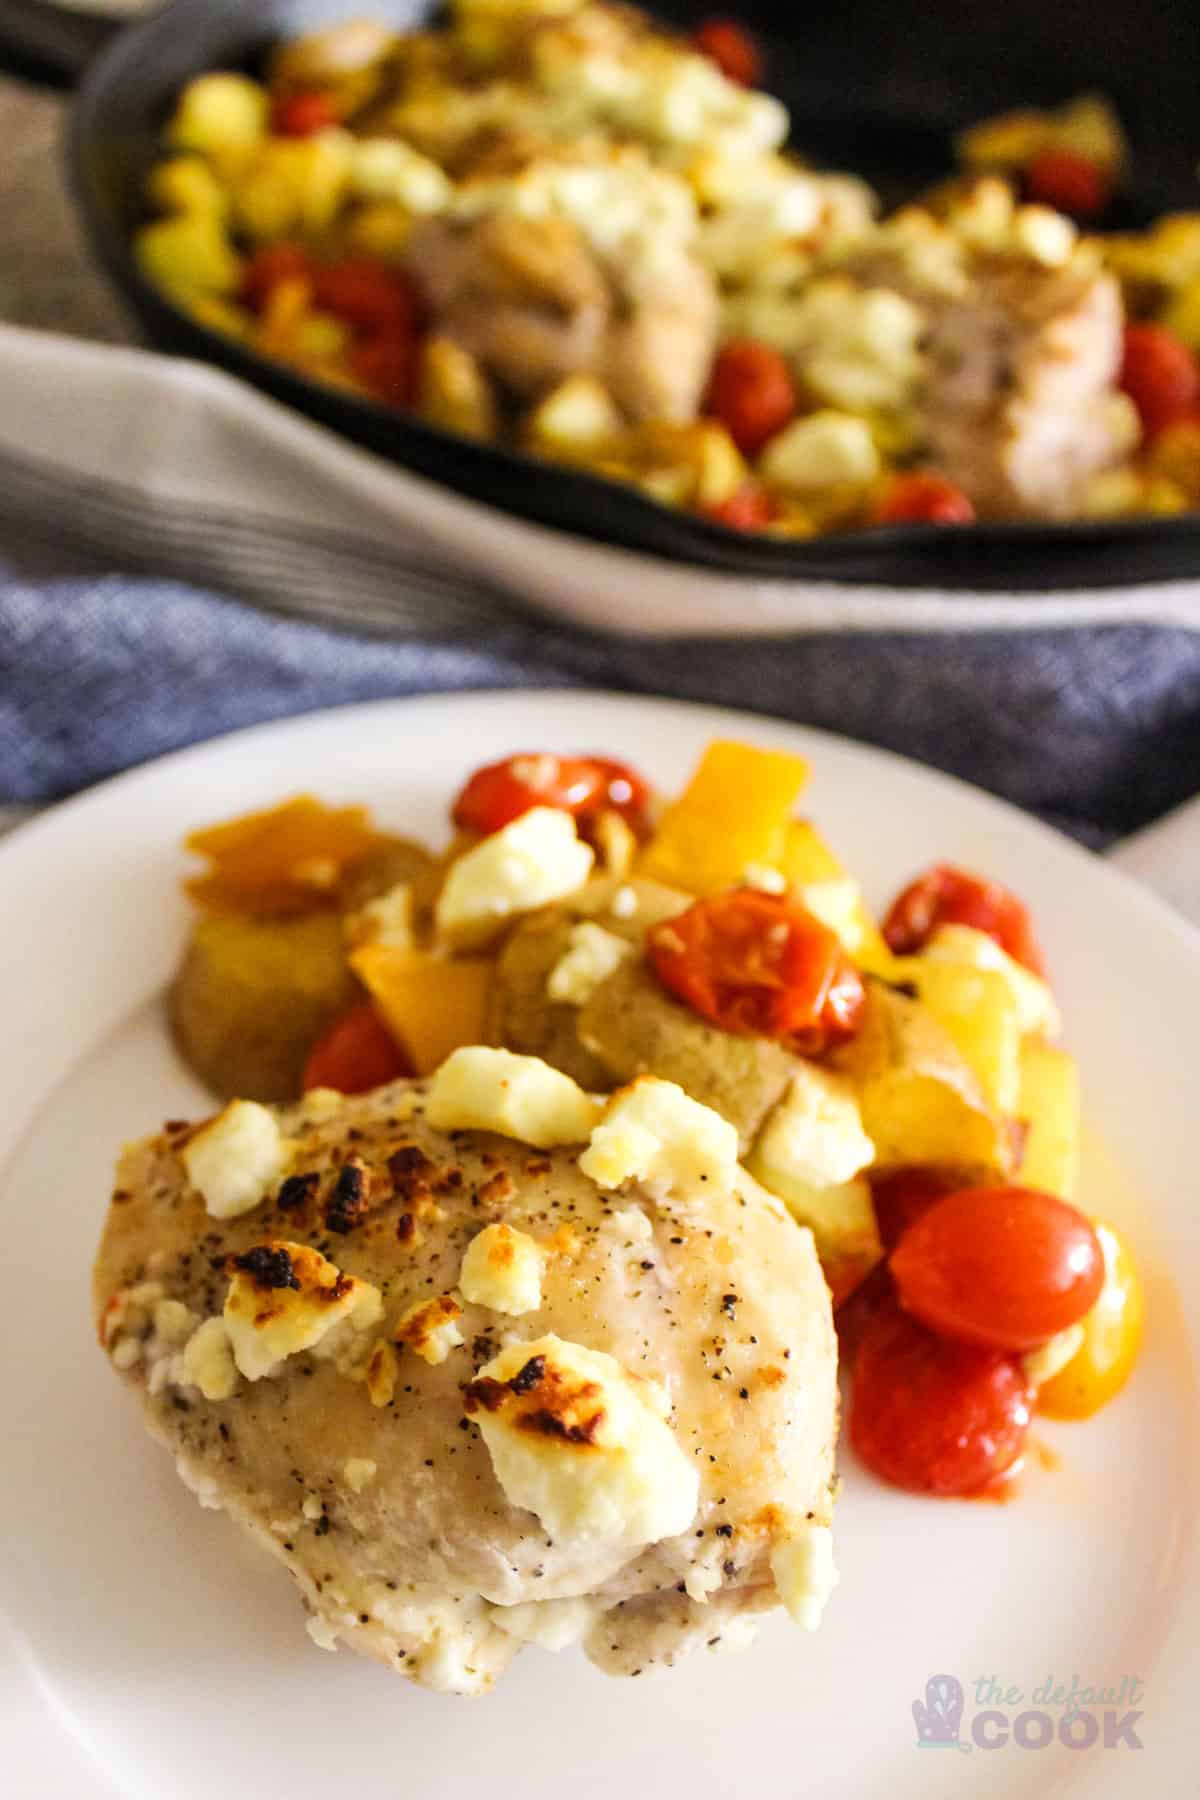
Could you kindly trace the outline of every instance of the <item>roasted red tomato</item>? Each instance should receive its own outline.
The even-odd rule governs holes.
[[[346,257],[335,262],[313,266],[312,274],[314,298],[317,306],[364,333],[413,338],[420,322],[421,308],[416,290],[402,272],[366,258]]]
[[[270,127],[275,134],[296,137],[307,137],[337,124],[339,115],[334,97],[318,90],[281,96],[275,99],[271,108]]]
[[[647,957],[660,982],[671,992],[717,1026],[734,1033],[764,1035],[784,1040],[802,1054],[817,1054],[855,1035],[866,1002],[863,981],[834,933],[793,898],[740,887],[705,898],[647,934]]]
[[[875,1176],[868,1171],[874,1209],[882,1243],[887,1251],[894,1249],[907,1229],[948,1193],[958,1189],[962,1182],[944,1168],[913,1167]]]
[[[464,829],[490,835],[534,807],[552,807],[572,813],[583,827],[604,810],[619,813],[638,837],[649,832],[648,811],[653,789],[631,766],[612,759],[586,756],[564,757],[545,752],[529,752],[480,768],[471,776],[453,804],[453,822]]]
[[[241,296],[245,303],[257,311],[264,307],[273,290],[284,281],[310,278],[312,273],[311,259],[303,247],[295,243],[279,242],[256,251],[247,263],[242,277]]]
[[[368,1001],[353,1007],[333,1021],[310,1052],[303,1074],[303,1088],[305,1092],[317,1087],[328,1087],[347,1094],[366,1092],[393,1080],[414,1075],[416,1071],[407,1055],[387,1030]]]
[[[742,453],[753,456],[793,418],[798,407],[794,383],[786,360],[776,349],[755,340],[737,340],[726,343],[718,352],[713,365],[706,405],[707,413],[725,426]]]
[[[713,18],[700,25],[693,34],[693,42],[698,50],[711,59],[728,79],[745,86],[754,86],[762,79],[763,58],[756,40],[743,26],[731,19]]]
[[[770,523],[774,515],[771,499],[764,489],[753,483],[747,483],[726,501],[703,508],[706,517],[716,522],[741,531],[761,530]]]
[[[879,524],[914,522],[941,524],[971,524],[976,518],[974,506],[966,494],[946,477],[933,473],[915,472],[893,476],[872,512],[872,521]]]
[[[1125,325],[1120,385],[1136,406],[1146,437],[1154,437],[1167,426],[1190,415],[1200,400],[1200,365],[1190,348],[1170,330],[1160,324],[1135,322]]]
[[[1104,211],[1112,196],[1114,183],[1111,172],[1092,160],[1068,149],[1049,147],[1038,154],[1025,169],[1025,194],[1029,201],[1052,207],[1080,220],[1093,220]]]
[[[898,955],[913,954],[922,948],[941,924],[968,925],[992,937],[1009,955],[1039,976],[1045,976],[1044,960],[1034,934],[1029,912],[1023,902],[1001,885],[944,863],[929,869],[901,892],[890,908],[882,929],[889,947]]]
[[[959,1342],[1015,1352],[1031,1350],[1080,1320],[1091,1310],[1103,1286],[1105,1267],[1101,1244],[1090,1222],[1074,1207],[1054,1196],[1018,1186],[961,1190],[938,1199],[903,1234],[890,1260],[901,1304],[929,1328]]]
[[[385,405],[402,408],[411,405],[415,397],[417,381],[417,341],[405,333],[389,334],[381,333],[365,339],[350,349],[348,359],[351,370],[371,395]]]
[[[853,1390],[849,1416],[849,1439],[862,1462],[885,1480],[915,1492],[946,1497],[977,1494],[1013,1466],[1023,1451],[1031,1416],[1033,1396],[1015,1357],[939,1338],[894,1305],[883,1304],[866,1321],[854,1361]]]

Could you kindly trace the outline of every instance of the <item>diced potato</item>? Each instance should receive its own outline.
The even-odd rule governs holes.
[[[740,452],[724,427],[705,421],[697,429],[697,478],[692,500],[695,505],[705,507],[722,505],[739,492],[748,479],[748,468]]]
[[[974,1073],[989,1104],[999,1112],[1010,1115],[1016,1112],[1020,1087],[1021,1014],[1013,989],[1002,974],[961,962],[915,957],[907,964],[924,1009],[942,1026]]]
[[[792,1182],[788,1194],[779,1194],[797,1221],[812,1230],[816,1249],[835,1309],[842,1304],[882,1260],[883,1249],[874,1209],[870,1182],[859,1177],[823,1189]],[[768,1191],[778,1192],[757,1168],[753,1155],[746,1166]]]
[[[274,138],[264,141],[244,167],[232,177],[231,188],[234,216],[240,229],[256,241],[269,242],[297,231],[317,235],[329,228],[347,194],[356,140],[341,129],[331,128],[305,138]]]
[[[988,1103],[977,1077],[949,1034],[924,1006],[874,981],[868,985],[868,1003],[861,1030],[854,1040],[831,1057],[831,1065],[852,1077],[858,1097],[864,1127],[876,1149],[876,1166],[881,1169],[917,1165],[946,1166],[991,1177],[1008,1175],[1013,1163],[1012,1135],[1007,1121]]]
[[[1080,1102],[1078,1065],[1068,1053],[1033,1036],[1022,1043],[1018,1116],[1028,1129],[1018,1174],[1022,1183],[1071,1201],[1077,1186],[1080,1140]]]
[[[581,1043],[579,1032],[580,1008],[548,999],[547,980],[567,950],[576,921],[564,907],[537,914],[518,925],[510,935],[497,959],[482,1041],[541,1058],[566,1073],[588,1091],[603,1091],[615,1085],[609,1066]]]
[[[344,959],[340,921],[332,911],[289,919],[260,919],[217,914],[197,920],[170,993],[169,1008],[174,1037],[187,1063],[219,1096],[285,1102],[299,1096],[304,1063],[319,1034],[355,999],[356,986]]]
[[[571,459],[589,456],[605,449],[623,434],[624,426],[622,415],[607,388],[592,376],[577,374],[566,378],[547,394],[525,419],[522,434],[530,449],[549,456]]]
[[[365,199],[398,203],[410,215],[433,213],[443,210],[453,191],[449,179],[437,164],[397,138],[368,137],[354,140],[349,177],[351,193]]]
[[[877,480],[882,471],[882,462],[867,419],[828,408],[794,421],[770,441],[757,464],[765,482],[801,496],[841,487],[865,488]]]
[[[639,863],[640,872],[674,887],[702,895],[739,883],[750,865],[780,866],[792,810],[809,774],[807,762],[792,753],[761,749],[739,742],[718,740],[708,747],[686,790],[665,812]]]
[[[417,407],[422,417],[438,427],[484,441],[494,438],[499,430],[495,397],[487,376],[473,355],[453,340],[435,335],[426,339],[421,350],[418,374]]]
[[[454,1049],[483,1042],[493,964],[486,958],[445,958],[378,943],[365,945],[350,954],[349,963],[370,994],[390,1030],[409,1052],[419,1075],[429,1074],[441,1065]]]
[[[228,153],[244,152],[260,142],[267,133],[270,102],[265,89],[246,75],[230,72],[214,72],[197,77],[184,88],[175,113],[166,130],[166,141],[175,148],[194,151],[220,159]]]
[[[176,214],[145,225],[137,233],[133,242],[137,261],[148,278],[168,292],[189,295],[226,296],[236,292],[242,279],[242,263],[216,214],[198,211]]]
[[[174,157],[157,165],[152,172],[147,184],[147,197],[151,205],[166,213],[209,214],[221,220],[229,210],[228,192],[205,159],[197,154]]]
[[[349,213],[340,226],[347,250],[388,263],[403,263],[414,223],[413,215],[396,202],[378,201],[356,206]]]

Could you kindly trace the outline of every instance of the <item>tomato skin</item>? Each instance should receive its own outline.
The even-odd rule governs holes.
[[[1134,1367],[1140,1350],[1146,1302],[1141,1279],[1127,1244],[1113,1228],[1099,1221],[1094,1225],[1104,1251],[1106,1272],[1105,1283],[1098,1301],[1083,1321],[1084,1341],[1072,1360],[1037,1391],[1037,1410],[1052,1418],[1071,1419],[1089,1417],[1111,1401],[1124,1386]]]
[[[786,361],[777,349],[750,339],[730,341],[720,348],[713,363],[705,411],[725,426],[742,454],[753,456],[795,416],[797,408],[796,389]]]
[[[1070,150],[1048,147],[1035,156],[1026,169],[1024,182],[1026,198],[1032,202],[1054,208],[1078,220],[1093,220],[1104,211],[1112,196],[1114,183],[1111,172],[1092,160]]]
[[[1190,415],[1200,400],[1200,365],[1190,348],[1170,331],[1160,324],[1132,322],[1125,325],[1119,385],[1135,404],[1146,438],[1153,438],[1167,426]]]
[[[375,399],[388,406],[403,408],[411,405],[415,397],[417,381],[417,362],[415,341],[401,336],[390,336],[381,333],[353,346],[349,351],[348,360],[352,372]]]
[[[975,508],[966,494],[946,477],[932,472],[915,472],[893,476],[871,514],[873,524],[919,522],[946,525],[972,524],[976,518]]]
[[[726,501],[703,508],[704,516],[715,522],[740,531],[754,531],[763,529],[773,520],[774,510],[770,497],[765,490],[753,483],[747,483]]]
[[[755,39],[742,25],[732,19],[714,18],[703,22],[693,34],[692,41],[696,49],[713,61],[728,79],[744,86],[754,86],[761,80],[763,72],[763,55]]]
[[[328,1087],[347,1094],[363,1093],[398,1078],[412,1076],[416,1072],[409,1058],[384,1026],[370,1002],[361,1002],[336,1018],[313,1046],[304,1068],[302,1086],[304,1093],[316,1087]]]
[[[414,338],[419,325],[421,309],[416,290],[401,272],[367,258],[346,257],[332,263],[313,266],[312,273],[314,299],[317,306],[364,333]]]
[[[263,308],[274,289],[284,281],[311,278],[312,266],[308,253],[298,243],[280,242],[257,250],[246,265],[241,284],[241,297],[245,303],[257,311]]]
[[[976,1495],[1011,1468],[1023,1451],[1031,1417],[1032,1393],[1016,1359],[1002,1353],[940,1339],[893,1304],[884,1303],[867,1320],[855,1357],[849,1421],[849,1439],[861,1462],[886,1481],[914,1492],[944,1497]]]
[[[639,838],[649,834],[650,784],[628,764],[604,757],[564,757],[545,752],[526,752],[480,768],[472,774],[454,802],[451,819],[460,828],[491,835],[535,807],[550,807],[569,812],[584,826],[604,810],[618,812]]]
[[[791,897],[742,887],[700,899],[682,913],[648,931],[646,941],[647,958],[657,978],[666,989],[720,1028],[741,1035],[763,1035],[783,1040],[802,1054],[817,1055],[856,1034],[866,1004],[863,981],[834,933]]]
[[[944,863],[927,870],[900,893],[889,910],[882,927],[887,946],[900,956],[919,952],[941,924],[968,925],[992,937],[1013,958],[1038,976],[1045,978],[1044,960],[1034,934],[1029,911],[1021,900],[1000,884]]]
[[[1104,1255],[1094,1228],[1081,1212],[1056,1196],[1013,1186],[960,1190],[942,1197],[905,1230],[889,1262],[901,1304],[930,1329],[962,1343],[1012,1352],[1031,1350],[1085,1317],[1097,1300],[1104,1282]]]
[[[872,1200],[881,1240],[887,1252],[894,1250],[906,1230],[948,1193],[958,1190],[962,1183],[954,1174],[943,1168],[911,1167],[873,1176],[868,1172],[872,1194]]]
[[[336,104],[332,96],[319,90],[280,96],[275,99],[271,108],[270,129],[274,134],[298,138],[307,137],[337,124],[339,116]]]

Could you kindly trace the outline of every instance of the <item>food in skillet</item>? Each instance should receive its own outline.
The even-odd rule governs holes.
[[[865,1464],[900,1487],[948,1497],[990,1490],[1018,1466],[1033,1413],[1086,1417],[1122,1387],[1139,1347],[1142,1291],[1125,1243],[1075,1205],[1079,1087],[1027,909],[1000,885],[942,864],[914,880],[876,926],[857,885],[796,805],[808,772],[798,756],[717,741],[680,797],[665,805],[629,766],[601,756],[518,755],[475,771],[453,803],[453,842],[440,855],[377,829],[362,808],[331,809],[307,797],[192,834],[207,869],[188,882],[198,912],[171,998],[179,1049],[226,1103],[213,1119],[171,1124],[123,1156],[95,1275],[101,1343],[202,1500],[225,1507],[284,1562],[300,1587],[318,1643],[345,1641],[431,1687],[482,1691],[525,1642],[581,1645],[602,1668],[634,1675],[700,1644],[736,1647],[776,1603],[811,1627],[834,1582],[830,1530],[837,1410],[831,1302],[852,1376],[849,1439]]]
[[[444,27],[405,35],[365,19],[278,46],[259,81],[231,72],[198,77],[181,94],[146,194],[152,216],[136,236],[142,269],[195,317],[300,370],[474,439],[499,442],[622,482],[730,527],[798,538],[868,524],[1169,513],[1200,503],[1200,217],[1169,218],[1141,237],[1081,237],[1124,177],[1128,151],[1106,103],[1088,96],[1054,113],[1022,112],[976,126],[958,146],[967,176],[881,220],[872,191],[853,176],[816,172],[785,151],[787,109],[754,86],[763,71],[755,44],[732,22],[712,21],[686,41],[632,8],[590,0],[456,0]]]

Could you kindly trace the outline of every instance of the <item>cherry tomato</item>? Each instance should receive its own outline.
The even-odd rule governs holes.
[[[414,336],[420,321],[420,307],[416,291],[403,273],[366,258],[343,258],[335,263],[314,266],[312,273],[314,298],[318,306],[363,333]]]
[[[974,506],[966,494],[947,478],[935,473],[914,472],[893,476],[872,512],[872,521],[879,524],[919,522],[949,525],[974,523],[976,516]]]
[[[1015,1357],[939,1338],[894,1305],[884,1304],[868,1319],[855,1357],[849,1424],[850,1443],[864,1464],[888,1482],[912,1491],[945,1497],[977,1494],[1012,1467],[1023,1451],[1031,1416],[1032,1394]]]
[[[963,1343],[1015,1352],[1031,1350],[1085,1317],[1097,1300],[1104,1282],[1104,1256],[1096,1232],[1083,1214],[1060,1198],[1031,1189],[1012,1186],[961,1190],[942,1197],[906,1229],[891,1256],[891,1269],[902,1305],[931,1329]]]
[[[1103,1248],[1106,1273],[1100,1296],[1083,1321],[1083,1343],[1070,1362],[1038,1390],[1037,1410],[1055,1418],[1083,1418],[1093,1414],[1115,1397],[1128,1380],[1140,1348],[1144,1315],[1144,1290],[1129,1248],[1113,1228],[1097,1221],[1094,1228]]]
[[[863,982],[835,934],[789,895],[776,895],[740,887],[696,901],[689,909],[647,932],[647,959],[662,985],[708,1020],[729,1032],[781,1038],[803,1054],[817,1054],[855,1035],[866,1003]]]
[[[262,310],[273,290],[284,281],[311,278],[312,266],[308,253],[298,243],[280,242],[257,250],[246,265],[241,284],[241,298],[255,310]]]
[[[387,1030],[368,1001],[354,1006],[334,1020],[314,1045],[305,1065],[302,1084],[304,1092],[317,1087],[329,1087],[348,1094],[362,1093],[401,1077],[412,1076],[415,1070],[408,1056]]]
[[[1200,366],[1190,348],[1163,325],[1137,322],[1125,325],[1119,385],[1134,402],[1146,437],[1154,437],[1168,425],[1189,415],[1200,400]]]
[[[417,375],[416,340],[405,335],[379,333],[350,348],[348,356],[349,368],[371,395],[385,405],[402,408],[411,405],[415,396]]]
[[[693,34],[693,43],[700,52],[710,58],[728,79],[744,86],[754,86],[762,79],[763,57],[756,40],[743,26],[731,19],[713,18],[700,25]]]
[[[920,951],[940,925],[952,923],[969,926],[992,937],[1011,957],[1039,976],[1045,977],[1044,960],[1034,934],[1029,913],[1023,902],[1001,885],[944,863],[932,867],[903,890],[893,903],[882,925],[887,946],[900,956]]]
[[[774,515],[773,503],[765,490],[753,483],[747,483],[726,501],[703,508],[705,516],[714,521],[740,531],[760,530],[770,523]]]
[[[869,1175],[874,1209],[881,1240],[887,1251],[894,1249],[905,1231],[946,1194],[961,1188],[961,1180],[944,1168],[912,1167],[874,1176]]]
[[[1103,212],[1111,199],[1114,185],[1111,172],[1094,161],[1070,150],[1048,147],[1033,158],[1025,171],[1025,194],[1029,201],[1051,207],[1080,220],[1094,219]]]
[[[784,357],[770,346],[753,340],[736,340],[725,344],[718,352],[711,373],[706,412],[725,426],[742,453],[753,456],[796,415],[797,403],[794,382]]]
[[[648,811],[652,790],[643,777],[627,764],[603,757],[568,757],[532,751],[475,770],[458,796],[451,811],[454,824],[489,836],[534,807],[551,807],[573,813],[583,828],[602,811],[617,811],[639,838],[649,834]]]
[[[337,106],[332,96],[319,90],[280,96],[273,102],[270,119],[270,129],[274,134],[294,137],[306,137],[337,124],[339,116]]]

